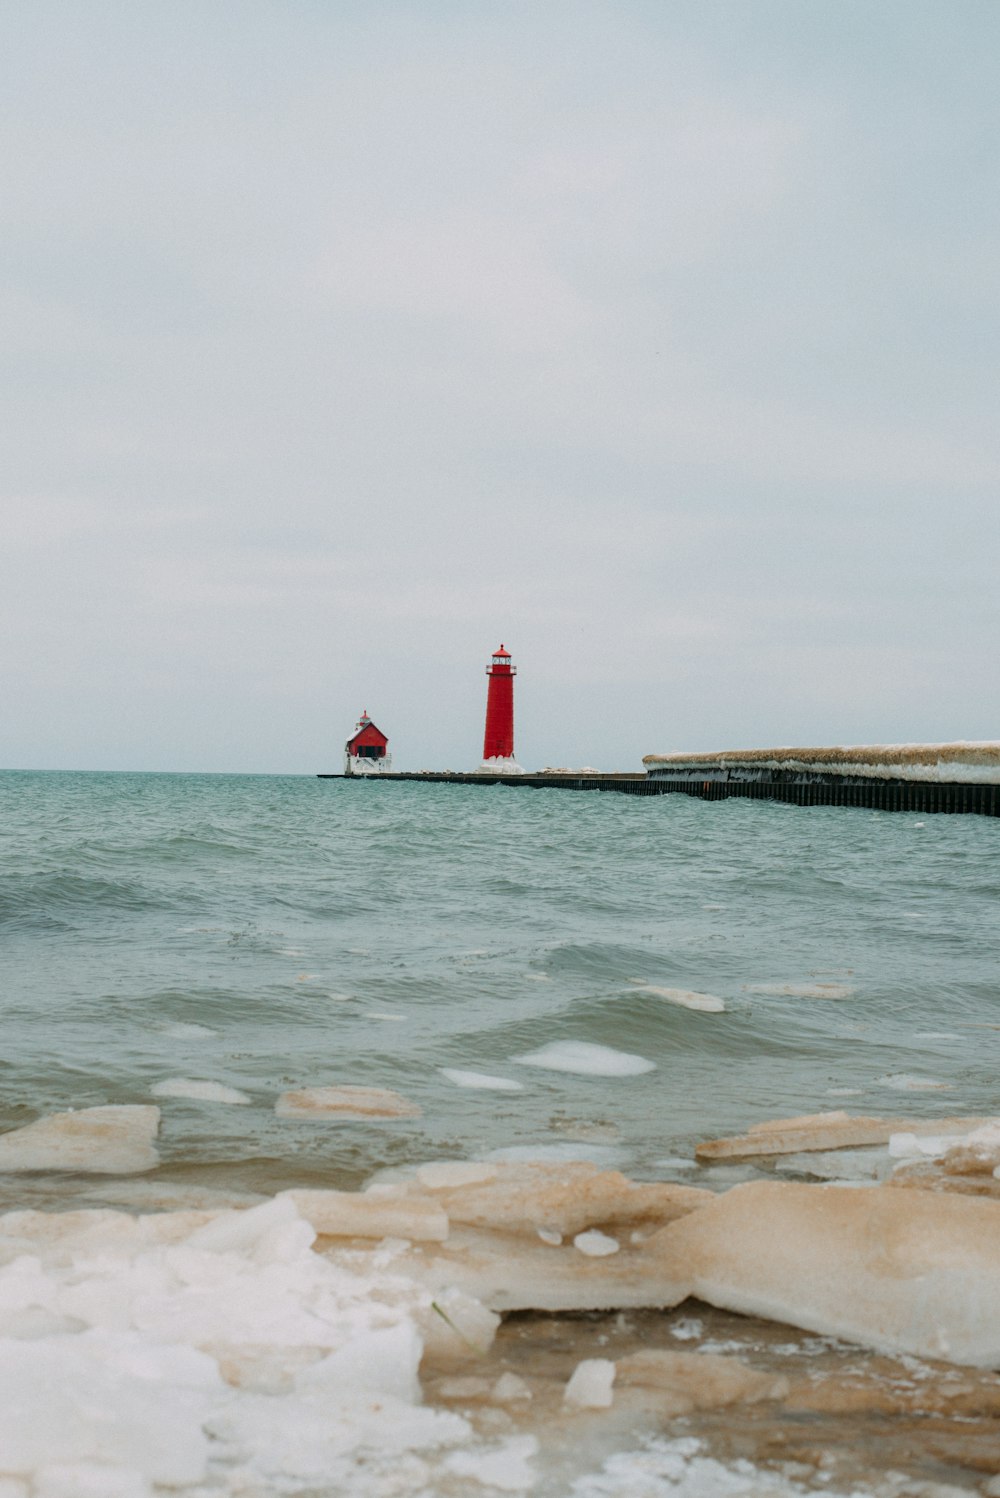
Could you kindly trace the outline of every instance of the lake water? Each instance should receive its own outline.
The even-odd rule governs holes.
[[[238,1111],[177,1099],[164,1108],[161,1168],[266,1190],[315,1178],[350,1186],[384,1165],[521,1146],[582,1150],[640,1176],[657,1177],[663,1158],[690,1157],[695,1142],[764,1118],[849,1105],[852,1111],[991,1112],[997,1104],[1000,1006],[1000,828],[988,818],[907,815],[738,801],[708,804],[690,798],[261,777],[7,773],[0,775],[0,922],[5,1040],[0,1125],[10,1128],[46,1111],[109,1102],[146,1102],[155,1083],[179,1075],[243,1089],[254,1102]],[[274,1117],[273,1101],[285,1089],[336,1083],[391,1086],[421,1105],[420,1121],[329,1127]],[[570,1040],[640,1056],[656,1067],[637,1075],[585,1075],[526,1067],[519,1057]],[[482,1072],[524,1084],[511,1094],[455,1086],[442,1070]],[[701,992],[725,1001],[724,1014],[685,1009],[643,987]]]
[[[0,1128],[9,1130],[61,1109],[157,1101],[162,1109],[157,1182],[270,1194],[292,1185],[356,1188],[375,1175],[438,1159],[497,1157],[586,1158],[639,1178],[724,1186],[754,1169],[694,1166],[695,1143],[765,1119],[831,1109],[915,1117],[997,1113],[1000,1027],[1000,825],[979,816],[921,816],[842,809],[508,788],[232,776],[0,773],[0,956],[3,1015]],[[280,1117],[273,1106],[283,1091],[342,1084],[392,1088],[420,1107],[420,1117],[364,1123]],[[0,1208],[90,1206],[117,1199],[107,1181],[66,1172],[0,1175]],[[153,1093],[167,1079],[218,1083],[248,1095],[244,1107]],[[722,1002],[692,1009],[689,992]]]

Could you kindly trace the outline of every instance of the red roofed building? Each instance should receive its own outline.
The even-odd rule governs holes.
[[[373,722],[364,710],[358,723],[356,732],[345,744],[345,775],[381,773],[387,772],[391,766],[391,757],[388,752],[388,738]]]

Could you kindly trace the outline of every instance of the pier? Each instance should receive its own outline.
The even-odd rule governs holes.
[[[956,746],[918,746],[905,761],[887,750],[879,759],[858,760],[857,755],[873,751],[741,751],[712,755],[647,756],[645,773],[547,770],[526,773],[437,771],[394,772],[365,775],[320,774],[319,779],[346,779],[352,783],[401,782],[609,792],[633,795],[684,794],[712,802],[736,797],[783,802],[803,807],[836,806],[896,812],[1000,815],[1000,747],[975,746],[996,751],[997,780],[981,778],[993,773],[992,763],[980,752],[974,760],[930,759],[930,752]],[[834,756],[841,754],[855,757],[838,761]]]

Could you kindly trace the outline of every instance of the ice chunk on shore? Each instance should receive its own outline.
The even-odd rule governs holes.
[[[282,1194],[292,1200],[302,1217],[324,1236],[380,1238],[392,1237],[418,1241],[443,1241],[448,1237],[449,1219],[439,1204],[399,1191],[376,1188],[364,1193],[311,1189],[295,1189]]]
[[[538,1442],[534,1436],[514,1436],[496,1448],[488,1451],[458,1451],[448,1456],[444,1463],[445,1470],[461,1478],[470,1479],[485,1488],[506,1493],[524,1492],[535,1485],[535,1475],[529,1463],[538,1450]]]
[[[776,1162],[776,1170],[785,1173],[803,1175],[831,1181],[872,1181],[884,1179],[892,1169],[891,1151],[877,1148],[863,1148],[810,1152],[779,1156]]]
[[[890,1142],[890,1151],[899,1161],[891,1181],[892,1185],[961,1192],[1000,1199],[1000,1120],[994,1119],[963,1134],[944,1134],[919,1138],[907,1133],[895,1134]]]
[[[418,1105],[392,1090],[351,1085],[299,1089],[281,1094],[275,1105],[275,1113],[282,1117],[323,1118],[337,1118],[351,1120],[384,1119],[420,1116],[421,1110]]]
[[[607,1359],[585,1359],[578,1364],[568,1382],[564,1392],[564,1401],[566,1405],[584,1409],[609,1408],[613,1402],[613,1385],[616,1373],[615,1363]]]
[[[655,1063],[641,1056],[616,1050],[612,1048],[583,1041],[557,1041],[549,1044],[535,1051],[514,1058],[518,1063],[550,1070],[596,1076],[626,1076],[643,1074],[656,1069]]]
[[[637,986],[636,991],[662,998],[675,1005],[697,1011],[708,1012],[723,1012],[726,1006],[723,1000],[713,995],[693,991],[642,984]]]
[[[696,1147],[696,1158],[703,1162],[723,1159],[740,1160],[817,1150],[824,1151],[888,1144],[892,1134],[908,1131],[918,1135],[968,1131],[990,1121],[982,1117],[927,1120],[888,1119],[848,1114],[839,1110],[770,1121],[754,1125],[743,1135],[703,1142]]]
[[[577,1161],[559,1165],[536,1163],[517,1165],[499,1163],[492,1165],[490,1178],[440,1182],[432,1193],[452,1223],[535,1237],[541,1227],[570,1238],[597,1226],[619,1229],[645,1224],[658,1227],[715,1199],[711,1191],[672,1183],[636,1183],[616,1171],[601,1171],[588,1162]],[[429,1180],[422,1170],[420,1180]]]
[[[178,1077],[166,1079],[150,1087],[150,1094],[157,1097],[178,1098],[238,1105],[249,1105],[252,1100],[246,1093],[219,1083]]]
[[[109,1105],[53,1114],[0,1136],[0,1172],[19,1172],[53,1170],[100,1174],[131,1174],[150,1170],[159,1164],[159,1156],[152,1142],[158,1131],[161,1110],[152,1105]]]
[[[668,1225],[646,1245],[650,1256],[658,1256],[665,1276],[688,1277],[690,1292],[711,1304],[845,1338],[879,1349],[991,1368],[1000,1359],[1000,1203],[945,1193],[900,1190],[878,1185],[865,1188],[754,1182],[732,1188],[712,1203]]]
[[[524,1084],[518,1081],[460,1069],[442,1068],[441,1073],[444,1077],[455,1085],[463,1088],[502,1091],[524,1091]]]
[[[606,1257],[619,1251],[620,1245],[617,1239],[594,1229],[576,1235],[573,1240],[574,1246],[580,1252],[590,1257]]]
[[[467,1444],[472,1434],[464,1419],[420,1407],[416,1370],[422,1347],[416,1321],[430,1310],[428,1294],[395,1271],[383,1251],[344,1250],[339,1261],[312,1251],[313,1232],[287,1196],[243,1212],[177,1212],[136,1219],[117,1212],[13,1213],[0,1218],[0,1469],[25,1480],[27,1493],[151,1496],[153,1490],[268,1493],[316,1486],[350,1496],[390,1490],[402,1465],[415,1462],[421,1488],[434,1480],[420,1453],[430,1453],[435,1466],[448,1447]],[[456,1293],[441,1297],[454,1324],[475,1323],[487,1346],[497,1319]],[[21,1313],[36,1310],[29,1326]]]
[[[662,1411],[673,1415],[687,1414],[695,1410],[715,1409],[739,1402],[753,1403],[785,1397],[789,1389],[789,1379],[755,1370],[737,1358],[706,1353],[644,1349],[620,1359],[617,1364],[618,1382],[623,1386],[636,1386],[661,1390],[668,1396]]]

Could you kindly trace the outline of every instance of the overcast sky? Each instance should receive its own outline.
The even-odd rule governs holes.
[[[306,772],[339,768],[343,743],[364,706],[389,735],[398,768],[472,767],[481,755],[487,659],[502,638],[518,664],[516,749],[522,764],[633,768],[647,751],[1000,737],[997,684],[1000,434],[997,369],[1000,260],[1000,5],[992,0],[185,0],[6,0],[0,10],[0,266],[0,764],[12,767]]]

